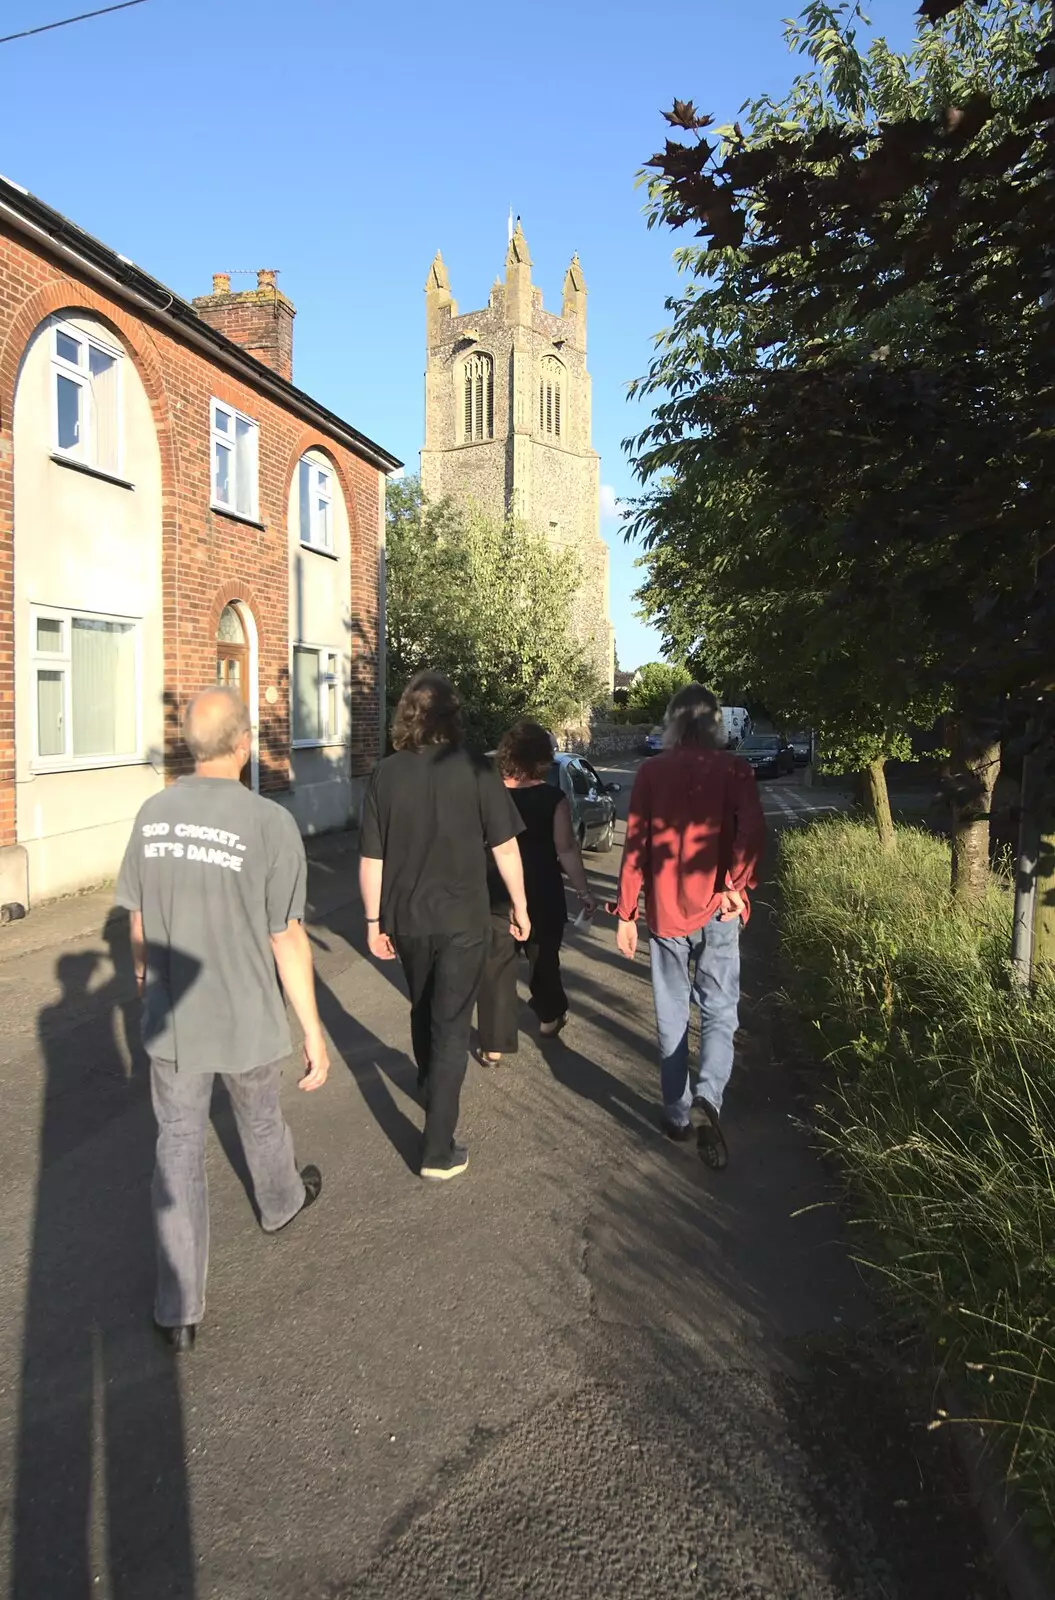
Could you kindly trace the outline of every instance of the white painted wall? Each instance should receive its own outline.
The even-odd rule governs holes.
[[[160,455],[150,405],[129,352],[121,364],[123,451],[122,473],[132,488],[93,477],[53,460],[51,325],[49,318],[28,343],[17,382],[14,413],[16,772],[17,837],[27,850],[30,903],[83,888],[116,875],[135,813],[143,800],[163,786],[163,652]],[[35,689],[29,607],[36,604],[142,619],[140,699],[143,755],[133,763],[102,760],[72,772],[45,773],[34,770],[33,722]],[[59,319],[120,347],[120,337],[99,319],[74,312]]]
[[[312,450],[307,458],[330,470],[332,478],[333,554],[328,555],[301,545],[299,471],[293,472],[288,511],[290,574],[290,691],[292,700],[293,645],[301,644],[332,649],[339,654],[341,716],[340,739],[315,748],[294,747],[291,752],[293,792],[286,801],[303,833],[308,834],[346,827],[352,807],[350,756],[351,549],[348,513],[337,476],[324,452]]]

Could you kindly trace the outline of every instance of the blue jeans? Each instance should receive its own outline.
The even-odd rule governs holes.
[[[720,1111],[724,1092],[732,1070],[734,1037],[737,1029],[740,988],[740,918],[722,919],[718,913],[703,928],[688,935],[668,938],[650,937],[651,971],[661,1058],[661,1086],[666,1117],[673,1123],[688,1124],[694,1095],[701,1096]],[[697,1085],[694,1092],[690,1079],[688,1042],[690,1006],[694,1000],[700,1011],[700,1044]]]

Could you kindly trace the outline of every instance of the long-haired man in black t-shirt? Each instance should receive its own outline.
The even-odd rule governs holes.
[[[378,960],[400,958],[410,991],[412,1044],[427,1105],[420,1176],[443,1181],[466,1171],[468,1151],[454,1143],[474,1006],[491,934],[486,852],[490,851],[511,899],[510,926],[515,939],[526,941],[530,933],[520,852],[515,839],[523,825],[491,763],[464,750],[460,701],[452,685],[439,673],[423,672],[407,683],[391,727],[394,752],[375,769],[365,801],[361,837],[360,881],[370,951]]]

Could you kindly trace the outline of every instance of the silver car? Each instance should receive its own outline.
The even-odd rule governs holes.
[[[589,761],[580,756],[562,753],[555,756],[548,780],[568,798],[572,816],[573,829],[582,849],[605,852],[611,849],[614,838],[615,806],[611,796],[620,791],[619,783],[605,784]]]

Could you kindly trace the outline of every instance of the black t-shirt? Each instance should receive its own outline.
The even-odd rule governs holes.
[[[525,826],[518,839],[523,868],[527,906],[533,932],[539,934],[560,928],[567,919],[566,900],[561,867],[556,848],[554,833],[555,814],[564,797],[560,789],[546,782],[506,790]],[[492,866],[488,875],[492,910],[505,914],[509,908],[509,898],[496,867]]]
[[[389,935],[422,936],[482,931],[489,923],[488,850],[514,838],[524,826],[496,770],[488,760],[442,744],[415,751],[400,751],[382,760],[372,776],[364,805],[360,845],[362,856],[384,860],[380,925]]]

